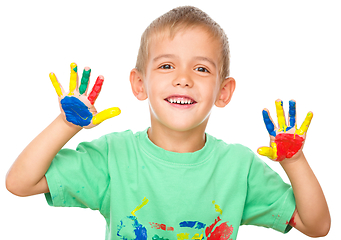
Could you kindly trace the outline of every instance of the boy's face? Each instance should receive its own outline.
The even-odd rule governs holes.
[[[221,86],[221,81],[219,77],[219,72],[220,44],[218,40],[213,38],[201,27],[197,27],[178,32],[173,39],[168,38],[168,34],[164,34],[163,37],[154,37],[151,42],[149,49],[149,57],[143,81],[143,86],[146,96],[149,100],[152,127],[158,126],[172,129],[178,131],[186,131],[201,127],[205,128],[212,108],[219,97]]]

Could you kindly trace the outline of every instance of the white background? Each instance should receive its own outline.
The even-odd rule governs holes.
[[[59,113],[57,97],[48,76],[52,70],[67,90],[69,81],[69,64],[75,61],[81,71],[86,65],[92,68],[92,83],[99,74],[105,75],[105,83],[96,104],[98,110],[116,106],[121,107],[122,115],[105,122],[95,129],[82,131],[65,146],[74,149],[79,142],[91,140],[109,132],[131,129],[135,132],[145,129],[149,124],[148,101],[138,102],[130,91],[129,72],[134,67],[141,34],[151,21],[175,7],[182,5],[193,5],[202,9],[221,25],[229,37],[231,52],[231,76],[237,80],[237,87],[231,103],[224,109],[214,108],[207,130],[210,134],[229,143],[242,143],[255,151],[260,146],[268,144],[268,135],[263,122],[261,112],[264,107],[268,108],[275,120],[275,99],[281,98],[287,111],[289,99],[296,99],[299,126],[309,110],[315,112],[304,149],[306,157],[319,180],[325,193],[332,216],[332,228],[326,239],[340,239],[339,229],[340,224],[340,140],[338,136],[340,115],[339,96],[340,85],[341,47],[340,25],[341,21],[340,6],[337,1],[214,1],[98,1],[1,1],[0,6],[0,22],[1,130],[0,135],[2,139],[0,168],[1,182],[1,223],[0,239],[104,239],[105,221],[98,212],[75,208],[54,208],[48,206],[43,195],[21,198],[10,194],[5,188],[5,175],[13,162],[27,144],[51,122]],[[243,225],[239,230],[238,239],[309,239],[295,229],[286,235],[264,228]],[[286,175],[280,165],[265,158],[263,159],[287,181]]]

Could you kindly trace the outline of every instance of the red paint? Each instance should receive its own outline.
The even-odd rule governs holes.
[[[92,105],[93,105],[97,98],[101,90],[104,80],[103,76],[99,76],[96,81],[93,87],[91,92],[88,97],[88,99]]]
[[[148,223],[150,224],[152,228],[159,229],[166,231],[174,231],[174,228],[172,227],[166,227],[166,225],[164,224],[162,224],[151,222]]]
[[[230,236],[231,236],[233,232],[233,228],[231,224],[231,226],[228,226],[226,222],[224,222],[222,223],[213,230],[213,229],[217,224],[221,220],[219,216],[218,217],[212,225],[208,226],[205,230],[205,234],[207,238],[207,240],[217,240],[219,239],[228,240]]]
[[[291,219],[290,220],[287,224],[289,224],[293,227],[296,227],[295,217],[297,213],[296,209],[294,213],[295,214],[293,214]]]
[[[304,139],[298,135],[294,134],[278,134],[275,139],[275,142],[277,146],[277,157],[278,155],[277,161],[281,161],[285,159],[286,158],[290,158],[296,154],[301,148],[304,141]]]

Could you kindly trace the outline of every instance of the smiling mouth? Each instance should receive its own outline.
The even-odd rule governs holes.
[[[165,99],[165,100],[169,102],[170,103],[182,105],[189,105],[194,104],[197,102],[192,99],[188,97],[180,96],[172,96]]]

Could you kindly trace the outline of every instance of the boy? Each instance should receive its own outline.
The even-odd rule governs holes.
[[[275,128],[267,111],[262,112],[271,141],[271,148],[260,148],[258,152],[280,162],[290,179],[293,187],[286,184],[253,153],[241,145],[226,144],[204,132],[213,106],[224,107],[229,103],[235,88],[235,80],[229,76],[229,52],[227,39],[222,29],[201,10],[191,7],[179,7],[156,19],[146,30],[142,37],[136,67],[131,71],[130,80],[133,93],[140,100],[149,99],[151,127],[135,134],[130,131],[109,134],[89,143],[81,143],[76,150],[60,149],[73,136],[83,128],[91,128],[103,121],[120,113],[117,107],[97,113],[94,104],[103,83],[103,76],[98,77],[92,91],[87,95],[90,69],[85,67],[80,87],[77,80],[77,65],[71,64],[70,92],[65,92],[52,72],[50,77],[58,95],[62,114],[27,146],[10,169],[6,181],[7,189],[20,197],[44,193],[49,204],[55,206],[68,206],[89,208],[100,211],[107,221],[106,239],[236,239],[239,225],[250,224],[273,228],[286,233],[293,226],[309,236],[325,236],[330,228],[330,217],[323,193],[302,152],[302,145],[311,117],[311,112],[300,129],[296,130],[295,111],[295,101],[291,102],[289,116],[290,126],[286,126],[281,100],[276,102],[279,124],[279,129]],[[295,148],[285,148],[286,142],[300,141],[293,144]]]

